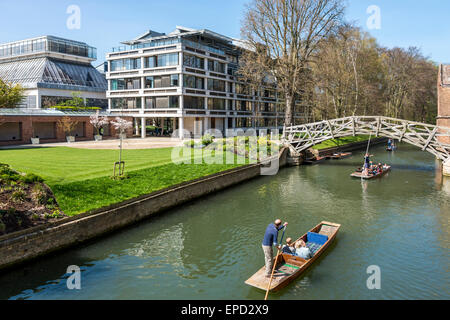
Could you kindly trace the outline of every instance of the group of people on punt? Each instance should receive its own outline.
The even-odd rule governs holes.
[[[282,252],[288,254],[294,255],[300,257],[304,259],[309,259],[313,257],[311,250],[307,247],[305,242],[301,239],[293,243],[291,238],[287,238],[286,240],[286,244],[282,247]]]
[[[376,175],[381,173],[388,168],[387,164],[383,164],[379,163],[378,165],[372,165],[374,164],[370,161],[370,157],[374,155],[370,155],[367,153],[364,158],[364,168],[362,171],[364,176]]]
[[[281,219],[277,219],[274,223],[269,224],[266,230],[263,241],[262,246],[265,258],[265,275],[267,278],[271,278],[273,263],[273,246],[277,247],[280,250],[285,253],[293,254],[305,259],[309,259],[313,257],[313,255],[303,240],[297,241],[293,243],[291,238],[286,238],[286,245],[282,246],[277,243],[278,236],[278,232],[288,225],[286,221],[283,225]],[[276,270],[274,274],[278,273]]]

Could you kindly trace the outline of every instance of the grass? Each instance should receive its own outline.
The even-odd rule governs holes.
[[[122,180],[112,180],[113,163],[118,160],[118,150],[94,150],[65,148],[47,148],[0,150],[0,163],[7,163],[14,169],[21,172],[37,174],[43,178],[53,191],[60,206],[64,213],[71,216],[127,200],[181,183],[237,167],[242,165],[242,158],[234,155],[235,162],[231,164],[206,164],[207,159],[197,164],[176,164],[171,161],[172,148],[139,150],[124,150],[123,156],[126,163],[127,178]],[[225,157],[226,153],[218,152],[216,157]],[[192,153],[192,149],[185,149]]]
[[[115,161],[118,161],[119,150],[101,150],[79,149],[63,147],[56,148],[40,148],[0,150],[0,163],[6,163],[19,172],[34,173],[44,178],[47,184],[63,184],[106,176],[112,175],[113,166]],[[126,162],[126,170],[130,171],[164,165],[171,162],[172,147],[163,149],[123,150],[123,158]]]
[[[320,144],[314,146],[313,149],[318,150],[320,150],[335,147],[344,146],[344,145],[358,142],[367,141],[369,140],[370,136],[366,135],[359,135],[354,137],[352,136],[345,137],[334,139],[328,140]]]

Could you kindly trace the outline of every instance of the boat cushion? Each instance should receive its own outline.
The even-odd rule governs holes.
[[[313,255],[315,255],[315,253],[323,246],[321,245],[313,242],[310,242],[306,243],[306,245],[310,250]]]
[[[318,233],[308,232],[307,237],[307,241],[310,242],[316,243],[321,245],[325,244],[328,240],[328,236],[319,234]]]

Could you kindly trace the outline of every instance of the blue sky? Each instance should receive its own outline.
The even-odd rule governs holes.
[[[105,53],[110,51],[112,47],[119,45],[121,41],[129,40],[143,33],[149,29],[162,32],[170,32],[178,25],[195,28],[206,28],[231,37],[239,37],[243,9],[248,0],[183,0],[68,0],[18,0],[12,1],[0,0],[0,43],[23,39],[43,35],[53,35],[81,41],[98,48],[98,64],[104,60]],[[450,1],[434,0],[349,0],[346,15],[347,20],[353,21],[367,30],[366,22],[369,16],[366,11],[370,5],[377,5],[381,11],[381,30],[368,30],[382,46],[391,47],[397,46],[401,47],[416,46],[422,49],[422,52],[436,62],[450,62],[450,24],[447,16],[450,11]],[[71,5],[78,5],[81,10],[81,29],[72,31],[66,27],[66,22],[69,17],[65,10]]]

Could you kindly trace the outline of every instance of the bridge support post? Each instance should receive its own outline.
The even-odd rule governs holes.
[[[445,162],[443,162],[442,171],[442,172],[444,176],[449,176],[450,178],[450,159]]]

